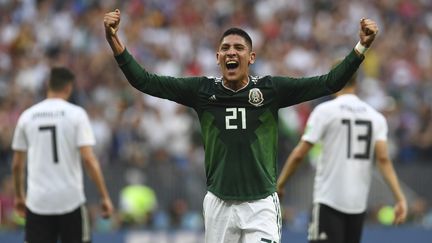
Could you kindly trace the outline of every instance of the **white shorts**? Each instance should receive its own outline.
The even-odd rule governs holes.
[[[263,199],[248,201],[225,201],[217,197],[212,192],[207,192],[203,202],[203,206],[205,225],[205,243],[280,243],[281,237],[281,214],[279,200],[276,192]]]

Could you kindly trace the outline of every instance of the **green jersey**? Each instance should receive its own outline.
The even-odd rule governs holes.
[[[214,194],[224,200],[252,200],[264,198],[276,191],[277,167],[278,121],[278,109],[334,93],[342,88],[358,68],[363,58],[356,55],[353,51],[337,66],[325,75],[306,78],[297,78],[273,76],[256,77],[251,75],[247,86],[237,91],[231,90],[223,85],[222,78],[204,77],[198,77],[178,78],[153,74],[142,68],[127,51],[116,57],[117,62],[131,85],[137,89],[147,94],[158,97],[168,99],[193,108],[197,113],[200,121],[205,153],[205,166],[207,181],[207,189]]]

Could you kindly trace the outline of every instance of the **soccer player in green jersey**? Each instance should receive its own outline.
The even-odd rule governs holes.
[[[222,76],[217,78],[209,77],[196,77],[180,78],[158,75],[148,72],[138,64],[122,43],[117,33],[120,22],[120,11],[116,10],[105,14],[104,19],[106,38],[122,71],[131,85],[144,93],[173,101],[191,107],[197,112],[200,122],[205,151],[205,164],[208,192],[204,199],[205,239],[207,243],[236,242],[263,242],[280,243],[281,223],[280,207],[276,190],[277,167],[278,109],[293,105],[337,92],[356,71],[364,58],[363,54],[373,41],[378,30],[376,23],[368,18],[360,21],[359,42],[340,64],[325,75],[305,78],[296,78],[276,76],[250,76],[248,67],[255,62],[256,55],[252,48],[252,40],[246,32],[238,28],[231,28],[223,33],[216,54],[216,61],[220,68]]]

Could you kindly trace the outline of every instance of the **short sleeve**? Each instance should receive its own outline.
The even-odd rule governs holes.
[[[383,115],[380,114],[378,118],[377,127],[376,131],[375,132],[376,135],[375,140],[378,141],[387,141],[388,131],[388,126],[386,120]]]
[[[77,124],[77,144],[79,147],[82,146],[92,146],[96,144],[94,133],[93,133],[89,118],[86,112],[82,109],[81,108],[79,113],[78,111],[78,116],[79,118]]]
[[[309,142],[314,144],[320,141],[323,133],[326,122],[329,119],[325,119],[323,110],[318,105],[312,112],[308,119],[304,133],[302,137],[302,140]]]
[[[18,120],[14,133],[12,144],[12,149],[18,151],[26,151],[28,148],[28,141],[25,134],[24,123],[25,125],[25,120],[24,116],[20,116],[20,117]]]

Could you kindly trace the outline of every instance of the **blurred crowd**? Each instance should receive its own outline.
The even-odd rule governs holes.
[[[174,76],[219,76],[215,53],[220,36],[225,29],[232,26],[242,27],[252,36],[254,49],[257,53],[257,62],[251,67],[254,75],[310,76],[326,73],[335,59],[343,57],[354,47],[358,40],[359,21],[363,16],[377,21],[380,31],[359,72],[361,90],[360,97],[385,114],[388,120],[392,157],[396,163],[425,163],[432,153],[432,0],[369,0],[355,1],[307,0],[303,1],[289,0],[132,0],[128,1],[100,0],[0,0],[0,178],[5,179],[10,172],[12,135],[19,115],[26,108],[45,97],[45,86],[51,66],[64,65],[72,69],[77,77],[76,90],[71,101],[86,108],[90,116],[97,141],[96,151],[104,170],[117,179],[107,178],[119,212],[114,224],[100,221],[99,228],[128,226],[135,224],[156,227],[176,227],[199,228],[201,204],[205,189],[203,154],[199,126],[196,116],[190,109],[169,101],[154,98],[137,91],[129,85],[120,71],[105,40],[102,15],[119,7],[122,14],[120,33],[128,49],[148,70],[160,74]],[[320,101],[314,101],[281,110],[281,163],[301,134],[309,112]],[[126,216],[130,207],[122,190],[135,185],[142,186],[155,199],[146,203],[145,221]],[[1,202],[2,216],[12,202],[4,198]]]

